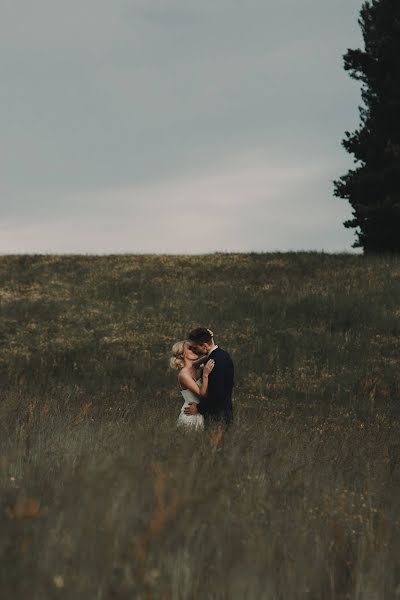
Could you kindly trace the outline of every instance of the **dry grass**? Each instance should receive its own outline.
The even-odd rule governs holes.
[[[302,253],[279,254],[217,255],[200,257],[130,256],[9,256],[0,258],[1,346],[0,465],[1,509],[0,572],[2,597],[7,598],[186,599],[380,599],[400,597],[399,486],[399,353],[400,259]],[[235,425],[223,440],[196,432],[187,434],[174,427],[181,401],[173,373],[168,371],[168,349],[189,327],[202,323],[213,328],[220,344],[230,350],[236,364]]]

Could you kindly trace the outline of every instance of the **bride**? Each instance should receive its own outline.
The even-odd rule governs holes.
[[[170,366],[175,369],[179,370],[178,377],[181,392],[184,399],[184,403],[182,407],[177,421],[177,425],[196,429],[204,429],[204,418],[202,414],[188,415],[184,414],[184,408],[192,402],[198,403],[201,398],[207,396],[208,382],[208,377],[214,366],[215,362],[211,359],[207,361],[207,356],[199,358],[191,349],[188,341],[179,341],[174,344],[172,348],[172,355],[170,359]],[[201,367],[203,368],[201,377]]]

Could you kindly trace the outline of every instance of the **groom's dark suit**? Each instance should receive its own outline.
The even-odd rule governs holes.
[[[197,406],[198,412],[203,415],[206,427],[214,422],[221,422],[228,425],[232,423],[233,417],[232,393],[234,385],[234,366],[230,355],[224,350],[218,347],[209,354],[208,359],[212,358],[215,362],[214,367],[209,376],[207,396],[200,401]]]

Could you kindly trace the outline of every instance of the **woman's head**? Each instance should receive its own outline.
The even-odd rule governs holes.
[[[189,343],[185,340],[179,341],[174,344],[171,350],[170,367],[179,370],[185,366],[185,360],[190,361],[198,360],[198,356],[190,349]]]

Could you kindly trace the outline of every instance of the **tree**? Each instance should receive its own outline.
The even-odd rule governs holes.
[[[359,107],[361,126],[352,133],[345,131],[345,137],[340,144],[355,157],[356,167],[334,182],[334,195],[348,200],[353,210],[353,218],[342,223],[348,228],[358,228],[356,232],[357,238],[352,247],[362,247],[365,254],[400,251],[400,0],[371,0],[363,3],[358,21],[362,31],[365,49],[350,49],[343,55],[345,71],[349,71],[351,78],[362,82],[361,94],[364,106]]]

